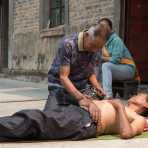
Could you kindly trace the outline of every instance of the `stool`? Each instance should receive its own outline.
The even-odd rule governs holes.
[[[114,97],[118,97],[118,95],[123,98],[126,99],[127,99],[132,96],[136,94],[137,94],[138,87],[139,83],[139,81],[135,80],[117,80],[113,81],[112,85],[113,91],[113,95]]]

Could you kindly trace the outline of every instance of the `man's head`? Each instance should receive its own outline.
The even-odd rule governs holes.
[[[102,48],[104,45],[106,41],[107,36],[107,32],[104,26],[100,24],[99,24],[96,26],[91,27],[88,31],[84,32],[84,49],[89,52],[95,52]]]
[[[112,21],[110,19],[106,18],[103,18],[99,20],[98,23],[99,24],[105,25],[104,26],[108,32],[109,34],[112,30]]]
[[[144,93],[139,93],[138,95],[134,96],[133,97],[129,99],[128,103],[128,107],[138,113],[141,114],[148,110],[148,94]]]

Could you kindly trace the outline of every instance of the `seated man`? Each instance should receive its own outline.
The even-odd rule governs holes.
[[[108,134],[118,134],[125,139],[134,137],[134,136],[142,133],[144,128],[144,118],[122,104],[120,100],[105,100],[101,101],[97,100],[93,100],[88,107],[84,106],[78,107],[80,106],[72,105],[61,106],[57,105],[54,109],[42,111],[38,110],[26,110],[20,111],[11,116],[5,117],[0,117],[0,141],[11,140],[37,139],[60,140],[65,139],[74,140],[78,140],[96,137],[97,135]],[[95,117],[90,113],[96,114],[91,110],[95,103],[100,111],[100,116],[96,113],[99,117],[96,123],[91,117]]]
[[[112,23],[109,19],[105,18],[101,18],[103,19],[99,20],[98,24],[103,24],[108,32],[108,38],[105,46],[102,50],[102,59],[104,63],[102,65],[102,81],[103,89],[105,90],[107,98],[113,97],[112,86],[112,80],[126,80],[133,79],[135,76],[136,71],[136,67],[132,57],[129,51],[123,42],[120,38],[112,29]]]

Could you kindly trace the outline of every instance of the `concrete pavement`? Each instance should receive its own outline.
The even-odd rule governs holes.
[[[47,84],[36,83],[28,82],[21,81],[8,79],[0,78],[0,94],[4,94],[7,95],[5,94],[9,95],[5,98],[4,99],[0,98],[0,102],[3,101],[12,101],[16,100],[20,101],[25,99],[26,101],[27,99],[30,100],[32,98],[34,100],[46,99],[48,94],[47,85]],[[11,97],[9,98],[8,96],[10,95]],[[19,96],[18,98],[16,97]],[[13,96],[14,94],[14,98]],[[3,96],[4,98],[4,95]]]
[[[46,99],[48,95],[47,84],[34,83],[30,82],[19,81],[15,80],[0,78],[0,116],[7,115],[9,115],[13,113],[22,109],[26,109],[37,108],[42,109],[44,106]]]
[[[135,139],[131,140],[98,140],[94,140],[76,141],[70,141],[46,142],[26,142],[8,143],[4,143],[0,144],[0,148],[28,148],[26,147],[33,148],[66,148],[133,148],[131,147],[138,148],[148,148],[148,139]]]
[[[47,85],[48,84],[43,84],[27,82],[13,80],[0,78],[0,116],[9,115],[10,115],[19,110],[24,109],[29,109],[36,108],[41,109],[43,108],[48,94]],[[28,147],[33,148],[41,148],[39,147],[48,148],[84,148],[82,147],[89,148],[132,148],[130,147],[139,148],[148,148],[148,138],[138,138],[140,139],[120,140],[121,139],[115,140],[100,140],[92,139],[81,141],[48,141],[26,142],[0,143],[0,148],[24,148]]]

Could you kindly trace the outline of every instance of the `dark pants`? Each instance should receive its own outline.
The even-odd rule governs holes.
[[[26,139],[30,140],[35,139],[41,139],[60,140],[65,139],[78,140],[85,139],[93,137],[95,137],[96,133],[96,127],[95,123],[93,123],[88,112],[79,107],[79,106],[66,103],[64,104],[58,102],[61,96],[60,92],[58,97],[57,91],[52,90],[54,91],[51,91],[47,102],[43,111],[39,110],[23,110],[18,112],[11,116],[5,117],[1,117],[0,120],[0,139],[1,141],[10,140],[22,140]]]

